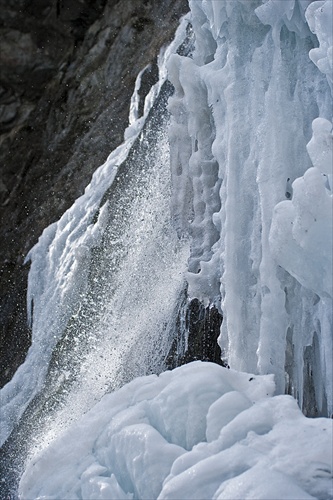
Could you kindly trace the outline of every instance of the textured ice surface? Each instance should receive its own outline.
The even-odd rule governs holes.
[[[332,420],[323,418],[311,419],[305,418],[291,396],[272,396],[274,389],[273,377],[236,372],[210,363],[194,362],[169,372],[136,379],[115,393],[107,395],[61,437],[40,454],[31,459],[21,480],[19,493],[21,499],[116,499],[257,499],[317,499],[326,500],[332,498]]]
[[[169,76],[176,89],[169,105],[172,116],[170,131],[171,156],[174,187],[173,198],[174,219],[179,231],[191,234],[191,253],[188,272],[189,294],[207,303],[214,303],[224,312],[220,345],[230,366],[240,370],[275,374],[278,392],[287,391],[294,395],[309,414],[332,413],[332,357],[324,353],[332,352],[332,99],[331,91],[332,1],[312,3],[308,0],[226,1],[194,1],[190,3],[196,43],[192,59],[172,55],[168,62]],[[315,373],[308,381],[306,373]]]

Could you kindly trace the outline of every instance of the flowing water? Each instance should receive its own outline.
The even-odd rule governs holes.
[[[169,82],[165,81],[144,122],[140,133],[132,144],[125,161],[116,166],[114,181],[104,194],[89,227],[98,227],[99,235],[91,245],[89,251],[81,244],[75,251],[77,266],[76,275],[83,274],[85,285],[80,287],[78,278],[78,292],[72,291],[70,296],[75,298],[70,305],[70,315],[53,348],[48,367],[43,366],[43,358],[40,354],[33,366],[35,372],[46,370],[45,380],[39,393],[32,398],[14,431],[2,450],[6,478],[10,477],[10,490],[15,491],[16,478],[21,475],[24,462],[48,444],[95,404],[106,393],[118,388],[135,377],[160,372],[166,368],[165,361],[176,333],[178,312],[181,306],[185,284],[184,277],[189,252],[188,241],[178,237],[174,228],[170,208],[171,186],[167,129],[168,120],[167,101],[173,90]]]

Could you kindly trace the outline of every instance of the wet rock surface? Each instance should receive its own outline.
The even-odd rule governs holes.
[[[0,237],[0,363],[3,368],[0,377],[1,386],[7,382],[24,359],[30,343],[30,334],[26,321],[26,293],[28,266],[23,264],[26,254],[35,243],[45,227],[59,218],[84,190],[96,168],[105,161],[109,153],[122,142],[136,76],[141,69],[154,62],[161,47],[172,39],[180,17],[189,10],[186,0],[53,0],[0,0],[0,205],[1,218]]]
[[[213,362],[223,366],[228,366],[221,360],[221,349],[217,341],[220,334],[220,329],[223,317],[216,307],[213,305],[206,307],[197,299],[188,299],[185,292],[182,306],[178,315],[176,329],[175,327],[176,334],[166,360],[166,365],[169,369],[173,369],[178,366],[197,360]]]

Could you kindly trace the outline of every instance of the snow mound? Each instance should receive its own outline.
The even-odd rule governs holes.
[[[332,498],[332,421],[323,417],[315,420],[304,417],[293,398],[289,396],[273,396],[275,386],[272,375],[258,376],[226,369],[211,363],[194,362],[171,371],[136,379],[119,390],[106,396],[59,438],[36,456],[31,457],[20,483],[19,494],[21,499],[154,499],[231,499],[274,499],[278,498],[293,499]]]

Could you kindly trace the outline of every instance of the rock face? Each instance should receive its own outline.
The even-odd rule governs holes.
[[[30,334],[26,321],[25,302],[28,268],[24,263],[24,258],[46,226],[58,219],[83,191],[93,172],[122,141],[128,115],[130,99],[137,73],[155,59],[161,47],[172,39],[180,17],[188,11],[187,0],[43,0],[0,0],[0,37],[1,41],[0,62],[0,206],[1,214],[0,241],[0,321],[1,335],[0,344],[1,386],[8,381],[24,358],[30,342]]]
[[[222,360],[222,354],[221,349],[217,341],[220,334],[220,329],[223,319],[222,315],[214,305],[206,307],[197,299],[188,299],[186,288],[183,293],[183,300],[177,315],[176,324],[174,330],[176,333],[166,360],[166,365],[168,369],[173,369],[184,364],[199,360],[212,362],[227,367],[229,366]]]

